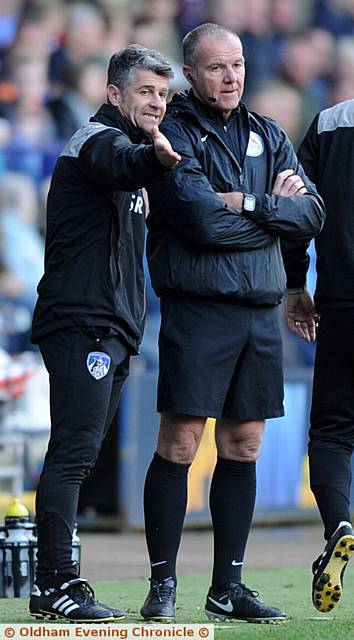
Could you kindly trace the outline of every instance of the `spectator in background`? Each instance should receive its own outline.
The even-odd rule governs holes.
[[[33,346],[30,341],[31,320],[37,296],[36,290],[39,279],[43,272],[44,244],[36,225],[38,210],[38,203],[36,187],[32,179],[24,174],[6,171],[0,178],[0,229],[1,241],[0,252],[2,265],[0,307],[0,311],[3,321],[0,330],[2,334],[2,346],[10,353],[18,353],[25,350],[33,350]]]
[[[29,334],[31,323],[31,314],[28,310],[22,303],[21,298],[22,286],[19,280],[7,270],[1,258],[3,243],[2,238],[0,234],[0,347],[12,355],[16,355],[31,348],[29,344]]]
[[[350,79],[337,79],[332,89],[330,99],[330,104],[334,104],[352,99],[352,97],[354,94],[354,77]]]
[[[29,55],[24,53],[13,58],[11,62],[11,75],[17,91],[17,100],[10,118],[12,127],[13,141],[20,146],[31,148],[40,148],[54,142],[56,137],[54,123],[46,104],[46,100],[48,93],[47,60],[36,55]]]
[[[196,26],[204,21],[205,17],[204,11],[205,9],[205,0],[179,0],[179,9],[177,17],[177,22],[179,29],[180,36],[182,37],[190,30]]]
[[[309,31],[294,35],[287,39],[284,48],[284,53],[280,69],[280,77],[286,82],[301,92],[303,104],[303,113],[305,126],[308,126],[317,111],[327,105],[329,93],[329,89],[328,85],[323,83],[320,75],[322,72],[322,55],[318,54],[312,43],[312,32]]]
[[[343,35],[354,35],[354,6],[352,0],[315,0],[312,19],[314,25],[323,28],[337,38]]]
[[[13,87],[12,101],[0,105],[0,109],[13,125],[13,134],[19,138],[23,137],[36,147],[38,140],[44,141],[53,141],[53,130],[50,130],[50,116],[45,106],[45,101],[49,92],[48,73],[48,63],[51,50],[51,38],[46,29],[47,25],[42,19],[42,13],[28,7],[27,11],[21,11],[16,37],[7,53],[2,75]]]
[[[1,179],[0,212],[0,223],[2,235],[2,257],[6,270],[16,277],[21,284],[21,297],[32,313],[37,297],[37,285],[43,273],[44,253],[44,243],[37,227],[38,210],[39,206],[36,187],[32,179],[24,174],[9,171],[4,173]]]
[[[45,155],[57,152],[55,147],[57,139],[54,121],[45,103],[48,90],[47,69],[45,61],[36,55],[25,57],[20,56],[11,60],[11,74],[13,85],[15,89],[15,101],[6,117],[11,125],[11,138],[5,150],[6,160],[9,168],[15,171],[22,172],[28,175],[38,183],[45,176]]]
[[[140,17],[134,20],[132,29],[131,40],[134,42],[138,42],[142,45],[148,48],[153,48],[159,50],[164,50],[164,46],[166,46],[166,27],[153,17],[147,16],[149,17]],[[170,97],[177,91],[186,88],[187,84],[179,65],[175,59],[171,56],[169,56],[174,72],[174,76],[171,80],[170,87]]]
[[[161,0],[140,0],[134,19],[135,25],[139,25],[149,27],[149,32],[154,31],[155,47],[165,52],[172,60],[178,58],[179,54],[179,47],[177,25],[177,16],[179,8],[178,0],[164,0],[162,3]],[[140,43],[140,40],[133,40],[136,41]]]
[[[56,125],[56,136],[63,140],[70,138],[73,133],[83,124],[88,121],[93,112],[95,112],[104,99],[104,93],[102,89],[105,83],[106,69],[106,62],[101,58],[87,58],[82,63],[67,62],[62,72],[60,79],[61,86],[57,96],[50,99],[47,104]]]
[[[22,0],[2,0],[0,10],[0,74],[1,72],[1,66],[3,59],[3,54],[12,44],[16,36],[20,10],[22,4]]]
[[[272,30],[277,40],[282,43],[286,37],[303,29],[308,24],[309,10],[305,8],[309,6],[308,1],[304,2],[291,0],[271,0],[270,14],[272,27]]]
[[[247,100],[250,94],[263,84],[268,81],[271,76],[277,73],[280,63],[274,41],[271,24],[271,0],[247,0],[246,19],[246,23],[245,28],[242,34],[242,39],[244,47],[244,54],[247,61],[247,77],[245,87],[245,99]]]
[[[249,103],[252,110],[277,120],[282,127],[287,133],[295,147],[300,143],[303,132],[303,105],[301,92],[295,87],[279,79],[274,79],[267,82],[252,94]]]
[[[49,61],[49,77],[52,84],[59,82],[63,69],[68,62],[79,63],[85,62],[86,59],[95,56],[100,56],[105,52],[108,59],[111,52],[107,51],[106,44],[111,41],[107,37],[109,31],[108,16],[102,4],[83,2],[74,2],[66,8],[66,18],[64,28],[64,37],[60,48],[53,52]]]
[[[3,74],[8,71],[9,61],[14,57],[21,57],[24,59],[28,56],[41,58],[46,60],[57,43],[57,41],[52,39],[52,30],[44,19],[43,13],[45,9],[43,5],[36,2],[25,2],[22,9],[19,13],[16,34],[7,52],[4,65]]]
[[[308,15],[309,11],[304,8],[308,6],[308,1],[303,2],[291,0],[271,0],[270,13],[271,31],[273,35],[273,44],[275,55],[275,62],[276,66],[273,72],[273,76],[279,77],[281,63],[284,56],[284,50],[288,38],[297,33],[303,32],[308,24]]]
[[[105,52],[109,54],[119,49],[126,47],[131,41],[130,37],[132,29],[133,14],[132,7],[132,3],[128,0],[117,4],[114,0],[108,3],[107,12],[108,10],[108,31],[105,37]]]
[[[217,22],[221,24],[226,28],[231,30],[236,29],[239,34],[243,34],[247,25],[247,0],[221,0],[205,0],[205,20],[202,22]]]
[[[345,101],[353,98],[354,94],[354,37],[350,36],[343,36],[338,38],[334,63],[335,67],[335,73],[333,86],[330,97],[330,104],[333,104]]]
[[[331,33],[323,29],[317,28],[312,28],[310,34],[310,39],[313,51],[314,58],[317,60],[317,77],[323,84],[323,89],[326,97],[328,100],[328,94],[332,84],[333,74],[337,71],[336,66],[336,42]]]

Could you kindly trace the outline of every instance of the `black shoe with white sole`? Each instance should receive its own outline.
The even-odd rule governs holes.
[[[314,606],[318,611],[326,613],[330,611],[336,606],[342,595],[343,591],[343,577],[347,564],[354,552],[354,532],[350,524],[346,522],[341,522],[326,544],[324,551],[321,556],[314,561],[312,568],[313,573],[312,592],[312,598]]]
[[[231,582],[228,589],[220,594],[215,594],[212,588],[210,588],[207,597],[205,608],[206,615],[211,620],[219,621],[230,620],[242,620],[254,623],[272,623],[281,622],[286,619],[286,614],[277,608],[265,605],[258,597],[258,592],[253,591],[248,588],[242,583]]]
[[[61,618],[81,622],[110,622],[124,617],[125,613],[121,609],[116,609],[95,600],[93,590],[85,579],[78,578],[63,583],[59,588],[54,588],[48,587],[41,591],[35,584],[30,599],[29,606],[30,614],[37,619],[49,618],[50,619],[56,619]]]

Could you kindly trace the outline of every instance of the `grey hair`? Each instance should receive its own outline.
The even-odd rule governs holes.
[[[162,54],[155,50],[146,48],[137,44],[132,44],[113,54],[109,62],[107,84],[113,84],[121,89],[128,84],[135,73],[139,69],[153,72],[158,75],[169,79],[174,77],[174,73],[170,63]]]
[[[234,36],[239,39],[238,34],[220,25],[213,23],[203,23],[186,34],[182,41],[182,46],[184,63],[192,66],[196,63],[197,55],[197,50],[200,40],[204,37],[209,35],[221,38],[224,38],[229,35]]]

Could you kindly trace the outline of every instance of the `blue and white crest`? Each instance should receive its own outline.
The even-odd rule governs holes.
[[[111,360],[110,356],[103,352],[90,352],[88,355],[86,364],[89,372],[97,381],[107,375],[110,366]]]
[[[260,136],[256,133],[252,131],[250,131],[248,146],[247,148],[246,155],[252,157],[257,157],[263,154],[264,149],[264,145],[262,140]]]

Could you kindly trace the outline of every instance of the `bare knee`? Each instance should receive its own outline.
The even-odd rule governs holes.
[[[169,413],[163,413],[161,419],[157,447],[157,452],[164,458],[180,464],[191,464],[194,460],[202,435],[206,419],[201,417]]]
[[[216,443],[219,456],[223,458],[244,462],[253,462],[257,460],[260,454],[261,444],[264,428],[264,421],[237,422],[224,419],[217,422],[216,437]]]
[[[228,457],[240,461],[248,462],[252,462],[257,460],[260,454],[260,443],[253,440],[248,440],[240,440],[235,442],[233,448],[231,444],[231,446]]]

